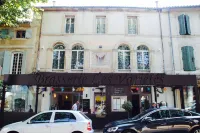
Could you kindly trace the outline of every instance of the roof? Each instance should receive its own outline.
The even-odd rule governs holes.
[[[80,9],[95,8],[93,9],[98,8],[107,8],[111,9],[113,8],[117,8],[121,9],[119,8],[135,9],[156,9],[156,7],[139,7],[123,6],[36,6],[36,7],[45,9],[48,8],[76,8]],[[188,5],[186,6],[174,6],[164,7],[160,7],[160,9],[171,9],[186,8],[200,8],[200,5]]]

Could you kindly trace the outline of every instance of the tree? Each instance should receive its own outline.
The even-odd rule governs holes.
[[[6,26],[16,26],[21,22],[25,21],[30,18],[30,11],[38,12],[40,10],[34,6],[34,4],[39,3],[44,3],[48,1],[49,0],[0,0],[0,22],[1,26],[3,24]]]
[[[128,117],[129,119],[129,114],[133,107],[132,103],[129,101],[125,101],[123,105],[122,104],[122,108],[128,112]]]

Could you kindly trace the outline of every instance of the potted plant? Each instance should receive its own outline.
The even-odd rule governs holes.
[[[122,108],[128,113],[128,117],[129,119],[129,114],[133,107],[132,103],[129,101],[125,101],[123,105],[122,104]]]

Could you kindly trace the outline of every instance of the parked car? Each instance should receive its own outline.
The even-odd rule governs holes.
[[[191,102],[191,106],[184,109],[186,110],[195,111],[196,109],[196,102]]]
[[[175,133],[173,132],[180,133],[200,133],[200,114],[190,111],[175,109],[166,108],[164,109],[151,109],[147,110],[136,116],[132,118],[123,120],[115,121],[105,125],[103,132],[106,133],[157,133]]]
[[[47,111],[39,113],[32,117],[27,120],[20,122],[14,123],[6,126],[1,129],[0,133],[92,133],[94,132],[92,128],[92,122],[86,115],[81,112],[77,111],[59,110],[54,110],[50,111]]]

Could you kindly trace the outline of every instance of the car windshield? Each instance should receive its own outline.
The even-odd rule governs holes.
[[[156,109],[149,109],[147,110],[146,110],[139,114],[133,117],[132,119],[138,119],[144,116],[150,112]]]

